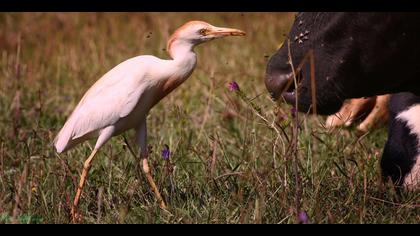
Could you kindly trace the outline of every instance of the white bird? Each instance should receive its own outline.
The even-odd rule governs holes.
[[[172,91],[185,81],[192,73],[196,65],[197,59],[194,47],[202,43],[218,38],[229,36],[244,36],[246,32],[236,29],[216,27],[201,21],[190,21],[179,28],[170,37],[167,44],[167,49],[172,59],[166,60],[148,55],[138,56],[127,60],[119,64],[104,75],[87,91],[70,116],[54,140],[55,148],[59,154],[89,139],[98,138],[91,154],[85,162],[76,195],[70,212],[74,221],[76,219],[78,202],[89,170],[93,159],[98,150],[112,137],[120,134],[130,129],[136,129],[136,140],[140,150],[144,172],[162,208],[166,210],[166,206],[152,178],[147,160],[148,153],[147,148],[147,138],[146,117],[151,108]]]

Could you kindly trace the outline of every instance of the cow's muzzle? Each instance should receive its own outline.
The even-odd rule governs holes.
[[[265,81],[266,87],[271,97],[274,101],[279,100],[283,100],[290,104],[294,105],[295,101],[295,90],[293,73],[291,72],[289,73],[267,73],[265,77]]]

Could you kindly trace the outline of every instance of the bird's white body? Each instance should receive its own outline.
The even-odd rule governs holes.
[[[233,35],[244,35],[245,33],[239,30],[226,28],[215,27],[207,23],[199,21],[191,21],[179,28],[168,40],[168,51],[172,59],[165,60],[149,55],[134,57],[121,63],[109,71],[92,86],[85,94],[59,133],[54,141],[57,152],[61,153],[90,138],[98,137],[95,147],[96,151],[113,136],[117,135],[129,129],[138,129],[137,140],[143,152],[146,152],[146,117],[150,109],[165,96],[181,84],[190,76],[196,65],[197,58],[193,48],[197,45],[218,38]]]
[[[163,209],[167,208],[154,182],[147,163],[147,135],[146,118],[151,108],[163,98],[187,79],[196,67],[197,58],[193,48],[197,45],[218,38],[233,35],[246,35],[242,31],[234,29],[215,27],[207,23],[199,21],[191,21],[179,28],[169,39],[167,49],[172,59],[164,60],[150,55],[134,57],[119,64],[104,75],[87,91],[58,134],[54,142],[57,152],[61,153],[88,139],[97,137],[95,147],[91,154],[85,162],[76,195],[73,204],[71,212],[73,219],[77,218],[77,207],[89,168],[94,157],[98,150],[112,137],[130,129],[137,129],[137,142],[140,148],[143,159],[143,170]]]
[[[91,138],[100,136],[101,132],[108,127],[113,126],[112,136],[118,135],[127,130],[132,129],[139,129],[141,124],[145,119],[150,109],[163,97],[189,77],[193,70],[196,64],[196,56],[194,52],[190,50],[183,53],[184,56],[171,60],[163,60],[153,56],[140,56],[129,59],[121,63],[108,72],[93,85],[85,94],[59,133],[55,141],[56,148],[59,153],[71,148],[75,145]]]

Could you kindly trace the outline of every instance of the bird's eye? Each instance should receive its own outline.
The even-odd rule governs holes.
[[[200,29],[199,32],[201,35],[205,36],[207,31],[206,29]]]

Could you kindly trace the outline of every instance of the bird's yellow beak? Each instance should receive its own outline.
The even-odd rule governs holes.
[[[227,28],[217,27],[213,27],[206,32],[206,35],[211,36],[217,37],[234,36],[245,36],[246,34],[245,32],[237,29]]]

